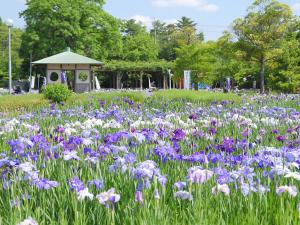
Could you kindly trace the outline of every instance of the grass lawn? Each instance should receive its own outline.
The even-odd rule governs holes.
[[[241,98],[237,95],[233,93],[222,93],[216,92],[200,91],[196,91],[176,90],[169,90],[165,91],[159,91],[154,93],[154,98],[160,98],[172,100],[185,99],[189,101],[196,102],[207,102],[205,103],[216,101],[229,101],[240,102]]]
[[[167,90],[165,91],[161,91],[155,92],[151,98],[162,98],[166,100],[185,99],[189,101],[197,102],[201,102],[208,103],[214,101],[232,101],[239,102],[241,98],[237,95],[232,93],[224,94],[226,93],[217,93],[202,91],[195,91],[173,90]],[[31,110],[35,110],[49,105],[49,101],[44,98],[42,94],[28,94],[26,95],[20,95],[12,96],[6,95],[0,96],[0,112],[17,112]],[[136,92],[132,91],[126,92],[120,92],[116,91],[114,92],[109,92],[77,94],[73,94],[71,98],[65,103],[67,106],[76,105],[85,105],[92,101],[98,101],[99,98],[108,102],[118,97],[122,98],[126,97],[137,102],[143,102],[146,98],[144,92]]]
[[[0,112],[17,112],[21,111],[34,110],[45,107],[49,106],[49,101],[44,98],[42,94],[29,94],[25,95],[13,95],[15,96],[6,95],[0,96]],[[143,102],[145,98],[144,94],[140,92],[107,92],[105,93],[97,93],[73,94],[70,99],[69,98],[65,104],[68,106],[75,105],[83,105],[87,104],[92,100],[96,100],[101,99],[106,101],[110,101],[117,97],[124,98],[122,97],[127,97],[137,102]]]

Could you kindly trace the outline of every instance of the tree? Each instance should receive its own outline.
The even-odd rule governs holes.
[[[168,34],[167,33],[167,28],[166,23],[162,22],[159,20],[154,20],[152,24],[152,30],[151,28],[150,33],[154,38],[156,42],[164,42],[166,39]]]
[[[147,31],[145,26],[144,26],[140,23],[133,19],[129,19],[131,20],[124,20],[123,23],[123,31],[125,35],[133,36],[142,33],[146,33]]]
[[[280,55],[282,41],[292,17],[292,12],[289,6],[274,0],[256,0],[248,10],[248,14],[242,19],[238,19],[234,21],[233,26],[234,31],[237,37],[242,51],[244,51],[246,56],[251,56],[252,59],[259,63],[260,69],[260,90],[263,94],[265,90],[265,71],[267,62],[273,60]]]
[[[176,24],[179,29],[190,28],[194,29],[195,30],[196,30],[196,26],[197,24],[189,18],[184,16],[179,20],[178,20],[177,24]]]
[[[174,38],[172,38],[172,36],[176,29],[176,26],[173,24],[167,24],[159,20],[155,20],[154,22],[153,20],[152,27],[153,27],[150,31],[150,33],[158,47],[158,58],[171,61],[175,59],[175,52],[173,48],[178,47],[176,42]]]
[[[33,54],[33,59],[38,59],[58,53],[69,47],[74,51],[101,60],[112,57],[119,54],[121,47],[121,35],[119,30],[120,26],[119,21],[107,13],[102,8],[104,1],[102,0],[31,0],[26,2],[27,9],[20,13],[26,23],[26,31],[23,37],[22,52],[23,57],[28,57],[30,50]]]
[[[181,29],[176,31],[172,34],[174,37],[176,41],[179,46],[182,45],[191,45],[199,41],[201,41],[198,36],[195,29],[191,27],[185,27]]]
[[[182,45],[178,48],[175,49],[176,53],[176,59],[174,65],[175,77],[173,79],[178,80],[183,77],[184,70],[192,70],[193,80],[195,82],[204,82],[210,84],[212,84],[215,79],[214,74],[214,68],[215,58],[214,54],[215,44],[214,42],[202,43],[198,42],[190,45]]]
[[[229,76],[233,81],[235,83],[240,86],[244,86],[246,84],[251,85],[249,82],[256,78],[255,76],[257,73],[257,66],[242,54],[244,53],[239,50],[238,45],[234,40],[233,35],[226,31],[225,31],[221,37],[216,41],[214,53],[215,57],[214,72],[216,78],[215,82],[219,84],[223,82]],[[246,81],[243,79],[246,78]]]
[[[122,58],[123,60],[136,61],[144,61],[155,60],[157,57],[157,46],[154,41],[154,40],[149,34],[145,33],[140,33],[134,36],[127,36],[124,38],[124,42]]]
[[[289,37],[284,40],[282,46],[282,53],[279,58],[275,61],[269,64],[270,82],[275,90],[279,90],[288,93],[300,93],[300,63],[299,65],[300,59],[300,42],[296,38],[296,32]]]
[[[178,19],[177,25],[176,23],[177,28],[173,33],[179,45],[181,44],[185,44],[190,45],[196,42],[197,41],[202,41],[204,40],[204,36],[203,33],[201,33],[197,34],[196,23],[189,18],[188,18],[184,16],[179,20]]]
[[[157,57],[158,52],[157,48],[157,44],[155,42],[154,38],[148,33],[147,32],[146,28],[139,23],[134,20],[130,20],[126,22],[125,23],[125,35],[123,38],[123,50],[121,59],[123,60],[132,61],[144,61],[155,60]]]

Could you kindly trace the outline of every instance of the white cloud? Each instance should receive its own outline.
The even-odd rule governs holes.
[[[295,12],[300,12],[300,3],[295,3],[295,4],[291,6],[292,10]]]
[[[162,21],[168,25],[169,24],[174,24],[178,22],[178,19],[172,18],[174,19],[167,19]]]
[[[152,0],[152,4],[157,7],[164,8],[176,7],[180,7],[195,8],[201,11],[210,12],[215,12],[219,10],[219,9],[218,5],[206,2],[208,1],[206,0]]]
[[[136,15],[132,17],[129,19],[133,19],[141,23],[145,26],[146,26],[148,30],[152,28],[152,24],[154,20],[155,20],[157,19],[152,17],[140,15]],[[163,22],[167,24],[172,24],[177,23],[178,20],[173,18],[172,19],[160,20]]]
[[[149,29],[152,25],[152,23],[154,19],[148,16],[138,15],[133,16],[131,19],[133,19],[141,23]]]

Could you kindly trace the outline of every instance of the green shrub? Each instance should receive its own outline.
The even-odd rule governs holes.
[[[43,94],[45,98],[52,101],[53,102],[65,102],[72,94],[72,93],[68,88],[66,85],[62,84],[48,84],[43,90]]]

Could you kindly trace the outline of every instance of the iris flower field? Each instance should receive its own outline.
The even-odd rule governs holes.
[[[104,224],[172,225],[255,224],[300,224],[300,95],[243,95],[239,101],[191,101],[187,99],[149,98],[142,102],[137,102],[125,97],[116,97],[110,102],[97,97],[89,97],[88,102],[82,106],[55,104],[37,110],[0,114],[0,224],[30,224],[55,225]]]

